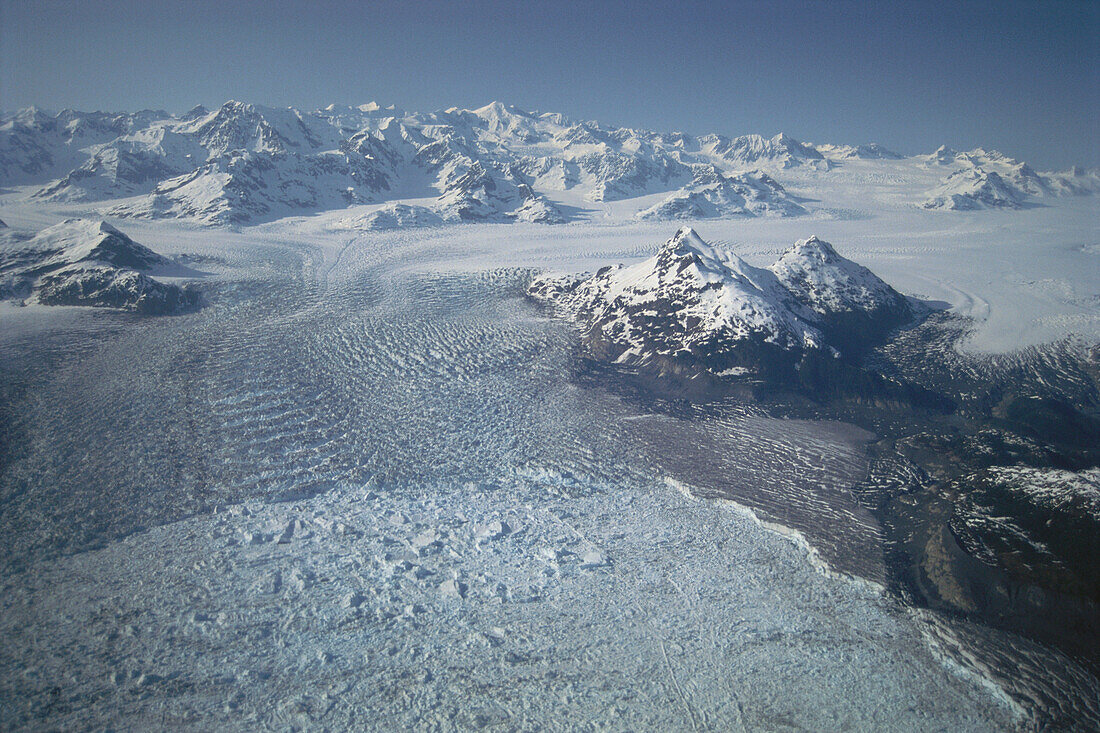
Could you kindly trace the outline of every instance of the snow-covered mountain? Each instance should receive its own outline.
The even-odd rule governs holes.
[[[0,298],[49,305],[81,305],[118,308],[148,314],[173,313],[196,304],[198,294],[186,288],[156,280],[149,274],[182,275],[188,271],[172,261],[135,242],[106,222],[86,219],[72,219],[42,230],[33,236],[22,236],[6,228],[0,236]]]
[[[1100,177],[1095,172],[1037,173],[1026,164],[983,149],[962,153],[942,148],[931,155],[907,159],[878,145],[809,145],[782,133],[776,136],[660,133],[572,120],[560,114],[528,112],[495,102],[478,109],[451,109],[425,114],[372,104],[305,112],[229,101],[213,111],[198,107],[178,117],[157,111],[118,114],[67,110],[53,116],[34,108],[0,116],[0,187],[20,186],[35,201],[120,217],[189,219],[212,225],[251,223],[354,206],[425,205],[444,222],[535,222],[552,224],[606,213],[610,204],[634,217],[683,219],[828,214],[828,206],[814,212],[802,196],[789,195],[792,181],[812,192],[828,186],[834,172],[850,165],[879,165],[886,180],[896,179],[898,165],[922,172],[925,190],[939,176],[937,187],[909,204],[929,208],[1000,208],[1020,206],[1032,197],[1089,193],[1100,190]],[[401,216],[386,225],[407,226]]]
[[[782,217],[802,215],[808,213],[774,178],[760,171],[726,175],[714,165],[697,166],[693,180],[660,203],[638,213],[638,217],[644,219],[693,219],[768,216]]]
[[[1001,175],[994,171],[987,171],[980,168],[964,168],[951,173],[931,194],[921,205],[927,209],[974,210],[986,208],[1004,208],[1017,209],[1023,206],[1026,195],[1018,188],[1008,183]]]
[[[915,313],[907,299],[865,267],[839,255],[829,243],[812,236],[799,241],[769,268],[797,301],[813,313],[811,318],[830,344],[845,352],[856,352],[870,343],[875,343],[892,329],[912,319]]]
[[[787,135],[781,133],[769,139],[753,134],[730,138],[719,135],[708,135],[698,140],[707,151],[727,162],[744,165],[756,165],[764,163],[771,163],[783,168],[790,168],[800,166],[808,166],[827,169],[828,164],[821,152],[812,146],[804,144]]]
[[[814,237],[798,242],[769,269],[755,268],[730,252],[710,246],[690,227],[682,227],[653,257],[633,266],[607,266],[591,277],[543,277],[532,282],[527,293],[577,323],[583,333],[586,347],[598,358],[663,374],[695,375],[701,371],[732,381],[788,381],[797,364],[807,359],[831,361],[858,350],[914,316],[907,300],[867,269],[838,255],[829,244]]]
[[[1016,209],[1025,207],[1031,199],[1062,195],[1085,195],[1100,191],[1100,175],[1095,171],[1087,171],[1077,168],[1062,172],[1039,173],[1026,163],[1013,159],[998,152],[980,148],[961,153],[942,146],[924,159],[927,165],[934,167],[947,167],[952,169],[921,205],[928,209],[972,210],[1004,208]]]
[[[827,159],[839,161],[856,159],[869,160],[902,160],[904,156],[876,143],[870,143],[855,146],[847,145],[821,144],[812,146]]]
[[[366,215],[346,217],[337,221],[333,226],[333,230],[364,231],[384,231],[397,229],[439,226],[445,223],[443,219],[429,208],[421,206],[413,206],[397,203],[391,203]]]
[[[193,218],[208,224],[240,223],[281,217],[290,213],[342,208],[352,204],[378,200],[389,185],[389,177],[369,158],[342,151],[330,151],[307,155],[276,153],[271,155],[244,150],[234,150],[207,162],[197,170],[159,182],[150,194],[110,208],[107,213],[111,216],[145,218]]]

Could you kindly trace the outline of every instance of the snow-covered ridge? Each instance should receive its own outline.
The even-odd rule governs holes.
[[[1061,172],[1038,173],[1027,163],[1015,160],[996,151],[988,151],[982,148],[962,153],[942,146],[925,158],[926,164],[935,167],[950,167],[950,171],[922,204],[925,209],[971,210],[1000,208],[1017,209],[1025,207],[1030,199],[1061,195],[1083,195],[1100,191],[1100,175],[1095,171],[1086,171],[1076,168]]]
[[[698,166],[691,182],[658,204],[638,213],[640,219],[695,219],[767,216],[772,217],[798,216],[808,213],[775,179],[760,170],[726,176],[715,165]]]
[[[113,113],[64,111],[54,116],[33,108],[0,116],[0,186],[28,186],[24,194],[44,203],[81,204],[115,217],[186,218],[213,225],[250,223],[359,205],[425,205],[446,222],[484,221],[557,223],[604,213],[608,204],[665,193],[665,201],[641,200],[628,213],[646,218],[698,219],[755,216],[794,216],[813,212],[788,191],[789,176],[827,186],[833,172],[850,165],[881,166],[885,176],[899,166],[920,167],[926,179],[943,168],[940,187],[910,202],[930,208],[1013,207],[1031,197],[1100,191],[1100,178],[1093,172],[1038,173],[1025,164],[983,149],[960,153],[943,148],[931,155],[907,159],[878,145],[810,145],[784,135],[691,135],[609,127],[556,114],[528,112],[495,102],[474,110],[456,108],[425,114],[372,104],[306,112],[230,101],[213,111],[199,107],[177,117],[160,111]]]
[[[366,215],[346,217],[335,222],[332,228],[338,231],[384,231],[398,229],[440,226],[444,223],[443,219],[430,209],[422,206],[412,206],[396,203],[391,203]]]
[[[753,267],[733,253],[710,246],[690,227],[683,227],[651,258],[630,267],[620,265],[603,268],[592,277],[545,277],[534,280],[528,291],[533,298],[548,303],[581,327],[587,345],[600,357],[631,366],[654,366],[667,370],[671,364],[705,369],[713,375],[738,381],[766,379],[808,353],[838,357],[842,350],[854,352],[914,315],[906,299],[867,269],[838,255],[831,245],[815,237],[799,241],[768,269]]]
[[[186,275],[190,271],[133,240],[106,222],[86,219],[71,219],[43,230],[32,236],[22,236],[6,228],[0,236],[0,298],[45,305],[81,305],[116,308],[150,314],[172,313],[197,304],[197,294],[186,288],[156,280],[149,275]]]

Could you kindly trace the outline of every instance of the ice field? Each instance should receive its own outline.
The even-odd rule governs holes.
[[[576,381],[575,334],[521,297],[531,271],[588,269],[645,258],[675,227],[658,224],[480,225],[369,234],[332,230],[334,212],[232,231],[128,220],[124,229],[134,239],[199,271],[208,306],[192,314],[152,319],[98,310],[0,305],[0,553],[0,726],[9,729],[297,728],[571,730],[985,730],[1027,725],[1027,695],[1076,714],[1089,710],[1093,682],[1059,656],[993,633],[987,645],[1009,663],[1030,660],[1014,692],[982,661],[950,648],[953,631],[881,592],[877,526],[846,490],[867,475],[866,432],[846,424],[773,419],[757,412],[689,418],[650,410],[588,380]],[[817,233],[906,293],[941,303],[977,320],[973,351],[1004,351],[1073,335],[1100,338],[1095,198],[1024,211],[965,213],[897,211],[889,217],[714,222],[697,225],[708,239],[762,265],[798,238]],[[724,484],[738,484],[774,516],[820,519],[820,547],[764,526],[743,508],[694,496],[712,494]],[[59,211],[10,203],[1,212],[11,226],[33,228],[58,221]],[[1041,681],[1058,664],[1061,686]]]

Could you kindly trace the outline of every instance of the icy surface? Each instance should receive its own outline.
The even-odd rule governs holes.
[[[756,729],[776,724],[807,729],[981,730],[1013,726],[1016,709],[994,690],[943,662],[926,640],[926,626],[871,584],[824,574],[803,541],[773,533],[741,509],[691,498],[721,477],[773,495],[772,502],[835,517],[839,543],[861,538],[873,547],[874,523],[844,494],[866,471],[859,432],[847,426],[777,420],[751,415],[715,421],[654,415],[606,391],[570,380],[574,337],[523,300],[527,271],[489,267],[490,262],[550,260],[561,252],[562,240],[544,239],[541,258],[492,228],[353,235],[323,234],[313,221],[232,234],[150,225],[133,235],[165,254],[187,253],[211,273],[208,308],[172,319],[135,319],[103,312],[30,308],[0,310],[0,382],[5,430],[0,477],[3,534],[0,672],[4,728],[331,727],[476,727],[630,729]],[[595,239],[601,258],[633,237]]]

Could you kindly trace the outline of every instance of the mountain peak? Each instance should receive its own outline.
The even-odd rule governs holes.
[[[673,237],[668,240],[659,248],[658,255],[659,260],[677,260],[692,259],[701,269],[714,272],[739,271],[744,269],[745,263],[736,254],[718,250],[709,244],[690,226],[681,226]]]
[[[364,104],[359,105],[354,109],[364,113],[388,113],[396,115],[401,112],[395,104],[384,105],[376,101],[371,101]]]
[[[54,116],[34,105],[17,111],[12,120],[17,123],[28,127],[47,126],[53,121]]]
[[[104,220],[100,220],[98,227],[100,232],[106,234],[117,235],[121,235],[121,232],[113,226]]]
[[[99,238],[99,235],[106,235],[125,236],[105,220],[92,218],[69,218],[60,223],[42,230],[39,234],[65,234],[71,237]]]
[[[929,160],[943,164],[953,163],[961,153],[945,145],[942,145],[927,157]]]
[[[480,108],[472,110],[477,115],[481,116],[498,115],[496,116],[504,115],[510,112],[509,106],[494,100]]]
[[[770,269],[793,296],[817,314],[817,325],[823,329],[833,344],[846,351],[857,350],[881,337],[891,328],[910,319],[913,314],[907,300],[867,268],[838,254],[831,244],[815,236],[795,242]]]
[[[105,220],[94,218],[69,218],[60,223],[42,230],[39,234],[64,232],[74,236],[99,238],[99,235],[117,236],[126,237],[121,232]]]
[[[221,105],[220,109],[229,112],[250,112],[255,108],[251,104],[231,99]]]
[[[92,218],[72,218],[41,230],[34,237],[23,244],[25,250],[37,252],[54,266],[69,265],[91,266],[104,265],[142,271],[160,268],[170,264],[169,260],[136,242],[104,220]]]
[[[660,248],[657,256],[634,265],[604,268],[588,279],[575,277],[536,279],[527,290],[532,297],[548,302],[583,327],[585,343],[598,358],[669,374],[687,374],[690,380],[702,372],[738,380],[788,382],[796,378],[799,362],[805,359],[822,359],[830,365],[835,357],[860,353],[913,316],[907,300],[863,266],[840,257],[828,243],[814,236],[800,241],[769,269],[755,268],[731,253],[708,246],[692,228],[684,226]]]
[[[174,264],[168,259],[136,242],[103,220],[73,218],[44,229],[28,240],[19,243],[19,248],[8,261],[5,275],[12,285],[4,297],[17,297],[44,305],[74,305],[118,308],[149,314],[177,312],[197,304],[196,294],[175,284],[161,283],[145,274],[152,271],[178,275],[188,271],[177,268],[173,274],[165,270]]]
[[[678,249],[682,247],[688,248],[707,247],[706,243],[694,229],[692,226],[682,226],[677,231],[673,237],[666,243],[666,246],[672,245]]]
[[[181,116],[181,120],[191,120],[208,115],[209,111],[201,104],[197,104]]]
[[[837,261],[840,257],[830,243],[819,238],[815,234],[805,239],[798,240],[788,252],[805,258],[811,258],[822,263],[827,263]]]

